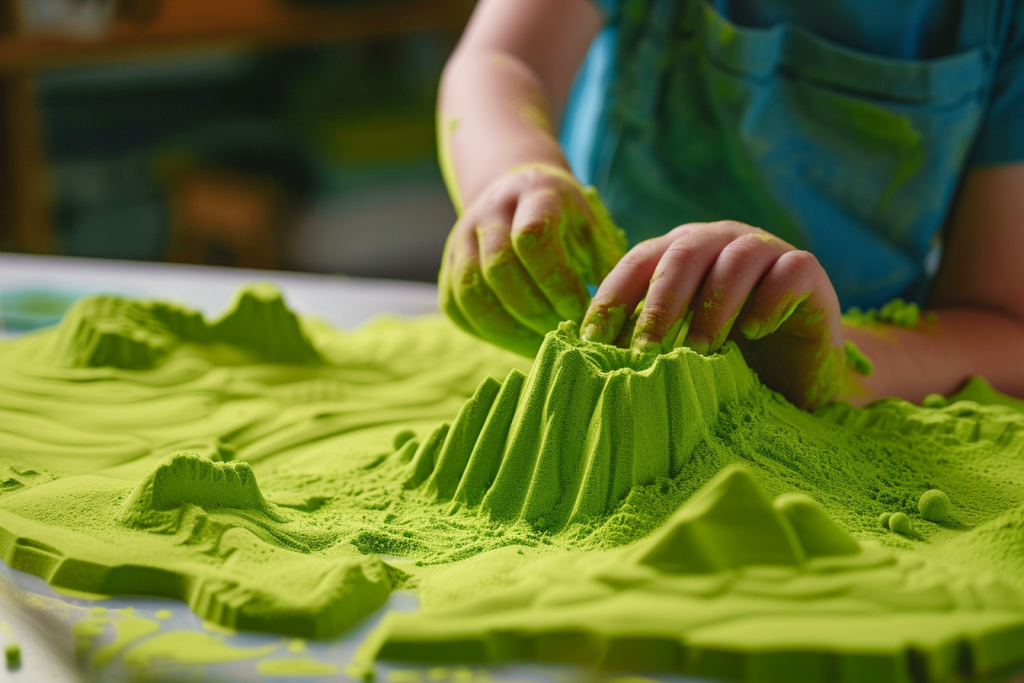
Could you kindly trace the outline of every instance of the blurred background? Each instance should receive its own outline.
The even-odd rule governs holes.
[[[434,99],[439,74],[472,9],[472,0],[0,0],[0,251],[207,264],[426,280],[435,279],[444,239],[455,218],[436,164],[433,129]]]

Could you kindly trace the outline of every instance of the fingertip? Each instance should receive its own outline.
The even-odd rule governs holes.
[[[633,356],[639,356],[651,354],[659,354],[663,352],[663,348],[662,341],[658,340],[643,335],[634,339],[631,348]]]
[[[669,313],[664,309],[658,307],[656,313],[652,313],[650,300],[649,299],[638,319],[631,344],[634,350],[640,348],[652,350],[656,347],[660,350],[664,340],[671,328],[667,321]]]
[[[594,324],[584,324],[581,330],[580,335],[581,339],[588,342],[607,343],[602,340],[603,335],[601,333],[602,331],[600,327]]]
[[[797,296],[787,296],[773,312],[770,318],[762,324],[759,333],[759,338],[763,337],[775,332],[781,326],[790,318],[801,304],[807,299],[810,294],[808,291]]]
[[[625,306],[620,304],[610,305],[592,305],[590,309],[585,316],[580,337],[586,341],[607,344],[611,344],[619,334],[626,321]]]
[[[762,325],[759,321],[752,319],[747,319],[738,323],[738,327],[741,334],[747,339],[752,341],[760,338]]]
[[[710,336],[699,330],[691,328],[687,335],[683,345],[702,356],[706,356],[710,353],[713,340]]]

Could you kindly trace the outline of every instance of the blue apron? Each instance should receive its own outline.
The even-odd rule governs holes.
[[[759,226],[816,255],[831,278],[844,308],[877,306],[897,296],[920,300],[934,271],[941,230],[986,109],[996,61],[998,0],[965,0],[954,55],[930,60],[901,60],[870,55],[838,45],[789,24],[764,29],[735,26],[701,0],[627,0],[617,30],[617,56],[603,136],[596,142],[592,177],[612,214],[634,242],[663,234],[680,223],[732,219]]]

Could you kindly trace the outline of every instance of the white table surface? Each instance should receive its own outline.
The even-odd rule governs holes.
[[[300,313],[315,315],[341,328],[351,328],[384,311],[413,315],[437,311],[436,287],[432,284],[340,276],[157,263],[10,254],[0,254],[0,290],[39,288],[61,289],[83,294],[104,293],[173,300],[200,310],[208,316],[215,316],[224,310],[238,286],[253,282],[272,282],[281,288],[290,307]]]

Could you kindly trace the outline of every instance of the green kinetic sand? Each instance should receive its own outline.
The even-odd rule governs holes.
[[[571,322],[548,335],[533,365],[461,334],[440,318],[381,319],[349,334],[294,316],[271,288],[245,289],[225,315],[215,322],[173,305],[105,297],[79,302],[58,327],[0,344],[0,555],[12,567],[35,573],[59,588],[102,594],[150,594],[185,600],[200,617],[224,626],[306,637],[336,636],[378,608],[396,587],[418,592],[422,612],[387,618],[363,646],[364,659],[471,662],[548,659],[623,669],[691,672],[746,681],[938,681],[1024,662],[1024,412],[978,380],[964,390],[972,400],[942,399],[925,408],[890,399],[861,410],[840,403],[807,415],[759,383],[734,345],[706,358],[684,348],[638,358],[623,349],[582,341]],[[132,657],[156,656],[191,647],[186,640],[153,636],[128,650]],[[953,515],[942,523],[927,521],[917,506],[932,489],[947,493]],[[879,524],[881,517],[905,519],[911,530],[899,534]]]
[[[7,644],[4,649],[5,655],[5,663],[8,670],[20,668],[21,664],[21,650],[19,644]]]
[[[872,308],[864,311],[857,307],[851,307],[843,316],[844,322],[857,325],[871,325],[881,323],[885,323],[908,328],[913,327],[919,322],[921,310],[918,304],[911,302],[907,302],[900,298],[895,298],[878,309]]]
[[[896,512],[891,515],[888,521],[888,529],[905,536],[909,536],[913,531],[912,523],[908,515],[902,512]]]
[[[910,556],[899,557],[875,544],[859,544],[805,494],[789,494],[770,502],[745,468],[730,467],[690,500],[652,536],[632,546],[609,551],[565,553],[544,559],[515,573],[508,586],[466,604],[409,615],[390,615],[365,648],[387,659],[488,661],[546,659],[630,669],[641,659],[645,669],[681,671],[714,678],[799,681],[854,680],[887,681],[942,680],[962,671],[966,651],[974,668],[1000,668],[1019,656],[1024,627],[1019,595],[1000,582],[955,580],[937,575]],[[907,671],[907,651],[918,650],[917,674]],[[1016,601],[1014,609],[1006,609],[1007,596]]]

